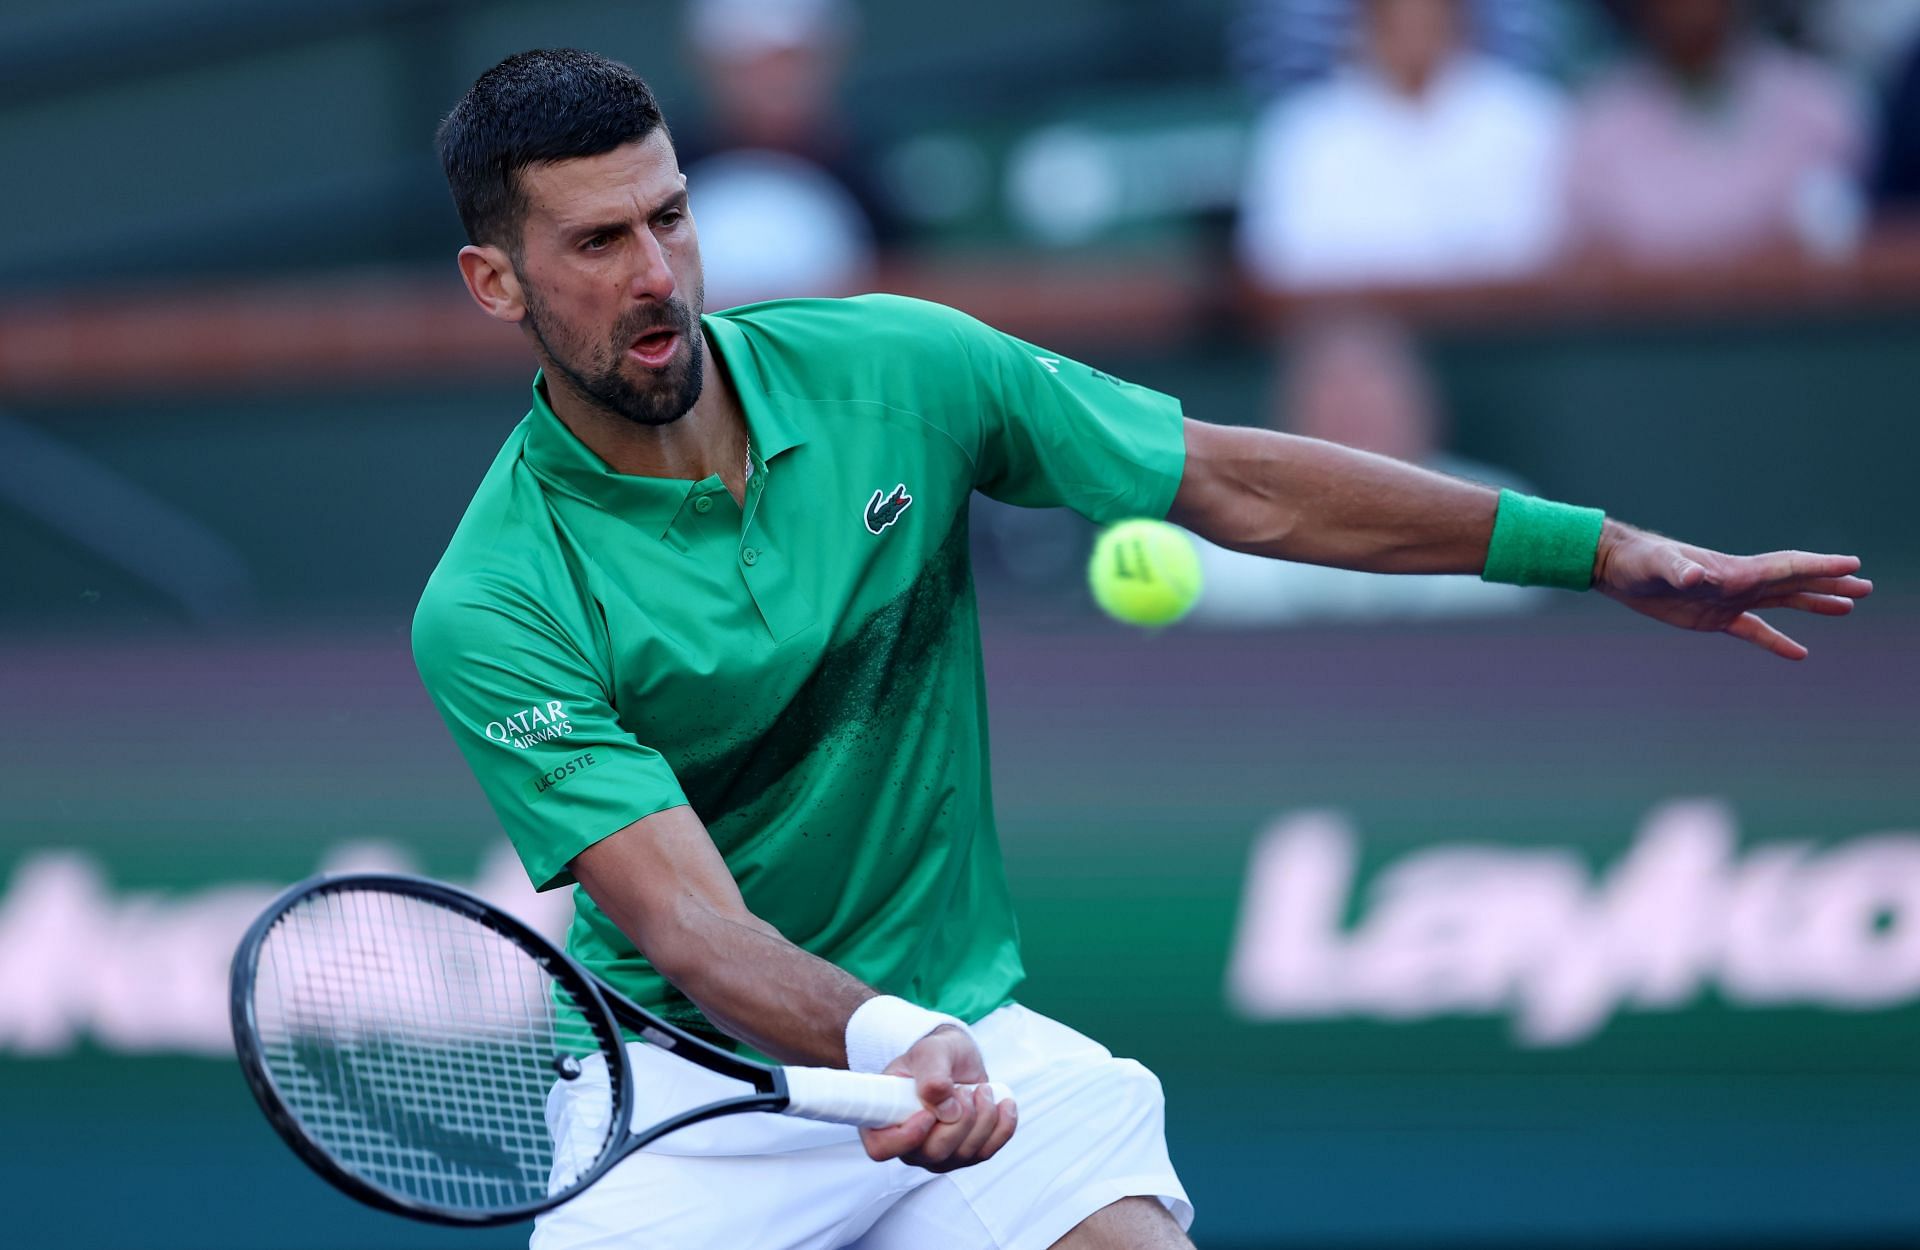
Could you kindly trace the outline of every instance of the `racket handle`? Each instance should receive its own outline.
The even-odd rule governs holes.
[[[784,1069],[789,1101],[782,1113],[822,1121],[866,1127],[885,1127],[900,1123],[924,1108],[912,1079],[903,1076],[857,1073],[839,1069],[808,1067],[788,1067]],[[996,1103],[1013,1097],[1009,1089],[997,1081],[989,1085]],[[968,1093],[975,1087],[962,1084],[958,1089]]]

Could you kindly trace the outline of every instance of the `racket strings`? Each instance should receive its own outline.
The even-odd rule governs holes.
[[[311,1138],[348,1172],[393,1194],[448,1210],[488,1213],[537,1203],[573,1182],[575,1175],[556,1175],[544,1104],[563,1063],[599,1052],[602,1043],[575,994],[537,959],[507,936],[433,901],[386,891],[333,891],[307,897],[280,918],[262,946],[255,992],[255,1020],[264,1062],[283,1101]]]

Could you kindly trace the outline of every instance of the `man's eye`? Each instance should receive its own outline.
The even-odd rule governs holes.
[[[611,242],[611,236],[606,234],[596,234],[586,239],[581,246],[584,251],[595,251],[604,250]]]
[[[672,228],[680,224],[684,217],[684,213],[680,210],[670,210],[659,215],[654,223],[661,228]]]

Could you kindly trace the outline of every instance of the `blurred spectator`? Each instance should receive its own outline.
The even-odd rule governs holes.
[[[1230,27],[1230,51],[1237,71],[1259,95],[1266,98],[1326,76],[1351,57],[1358,41],[1361,0],[1249,0],[1238,9]],[[1563,60],[1567,35],[1564,0],[1466,0],[1466,19],[1471,42],[1486,54],[1539,73],[1551,73]]]
[[[1272,423],[1293,433],[1343,444],[1469,479],[1525,490],[1525,484],[1504,471],[1443,453],[1447,421],[1408,333],[1394,323],[1347,314],[1302,330],[1292,341]],[[1536,589],[1483,583],[1476,576],[1400,577],[1276,561],[1225,549],[1197,539],[1202,561],[1203,592],[1192,619],[1212,624],[1243,625],[1312,621],[1481,616],[1533,610],[1547,593]]]
[[[840,112],[838,92],[855,31],[853,13],[842,0],[691,0],[688,29],[710,112],[678,142],[702,242],[710,308],[785,296],[851,294],[862,288],[872,267],[880,212],[868,184],[856,137]]]
[[[1469,49],[1464,42],[1462,0],[1361,0],[1362,37],[1359,63],[1326,82],[1275,101],[1256,129],[1242,211],[1238,250],[1252,279],[1271,288],[1444,281],[1512,274],[1541,264],[1556,247],[1564,106],[1546,84]]]
[[[1879,207],[1890,214],[1913,216],[1920,213],[1920,39],[1914,39],[1902,57],[1885,97],[1872,189]]]
[[[1568,216],[1571,245],[1580,253],[1654,264],[1726,258],[1786,245],[1824,254],[1845,252],[1857,238],[1862,210],[1856,179],[1863,155],[1863,125],[1844,83],[1831,69],[1765,39],[1751,26],[1739,0],[1635,0],[1627,10],[1644,50],[1598,82],[1579,108],[1569,164]]]

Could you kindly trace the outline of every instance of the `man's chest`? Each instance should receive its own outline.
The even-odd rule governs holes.
[[[738,504],[715,477],[690,486],[661,533],[608,509],[566,508],[556,514],[602,622],[611,697],[624,727],[674,760],[708,755],[770,726],[797,706],[818,701],[822,682],[843,686],[837,716],[856,713],[844,705],[884,676],[871,669],[903,662],[912,634],[937,629],[965,585],[965,524],[970,468],[952,445],[909,427],[898,437],[849,440],[818,438],[787,450],[756,470]],[[827,732],[823,726],[789,726],[792,733]]]

